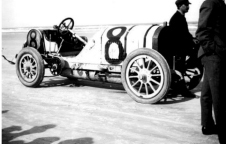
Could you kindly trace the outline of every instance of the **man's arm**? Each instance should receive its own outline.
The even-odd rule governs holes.
[[[214,38],[214,29],[216,20],[214,19],[216,18],[215,11],[216,6],[214,2],[212,1],[204,1],[200,9],[200,13],[199,17],[198,28],[196,34],[197,37],[200,42],[201,45],[205,53],[211,53],[215,51],[216,43],[215,45]]]

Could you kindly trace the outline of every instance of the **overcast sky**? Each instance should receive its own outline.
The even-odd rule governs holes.
[[[170,17],[176,12],[175,0],[2,0],[2,28],[22,27],[45,26],[51,26],[60,23],[62,19],[68,17],[72,17],[75,21],[75,25],[91,25],[114,24],[143,23],[151,23],[169,21]],[[191,4],[189,13],[186,14],[187,21],[197,21],[198,19],[199,8],[203,0],[190,0]]]

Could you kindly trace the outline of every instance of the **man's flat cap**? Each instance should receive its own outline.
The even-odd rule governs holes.
[[[186,5],[191,4],[188,0],[176,0],[175,4],[176,2],[176,5],[188,4]]]

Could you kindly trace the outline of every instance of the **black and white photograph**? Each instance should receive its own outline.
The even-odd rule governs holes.
[[[1,7],[1,93],[2,111],[1,115],[2,123],[1,140],[2,144],[226,144],[226,18],[226,0],[220,0],[74,0],[1,0]]]

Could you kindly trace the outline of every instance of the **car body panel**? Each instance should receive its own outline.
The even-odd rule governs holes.
[[[82,50],[76,57],[62,57],[67,63],[67,67],[74,69],[83,69],[98,70],[103,69],[99,67],[104,67],[104,65],[118,65],[122,66],[122,63],[126,56],[125,55],[129,55],[133,51],[139,48],[144,48],[144,47],[152,49],[153,45],[153,39],[155,32],[162,25],[130,25],[126,26],[110,26],[99,31],[89,40],[87,44]],[[109,68],[118,72],[120,69],[116,67]]]

